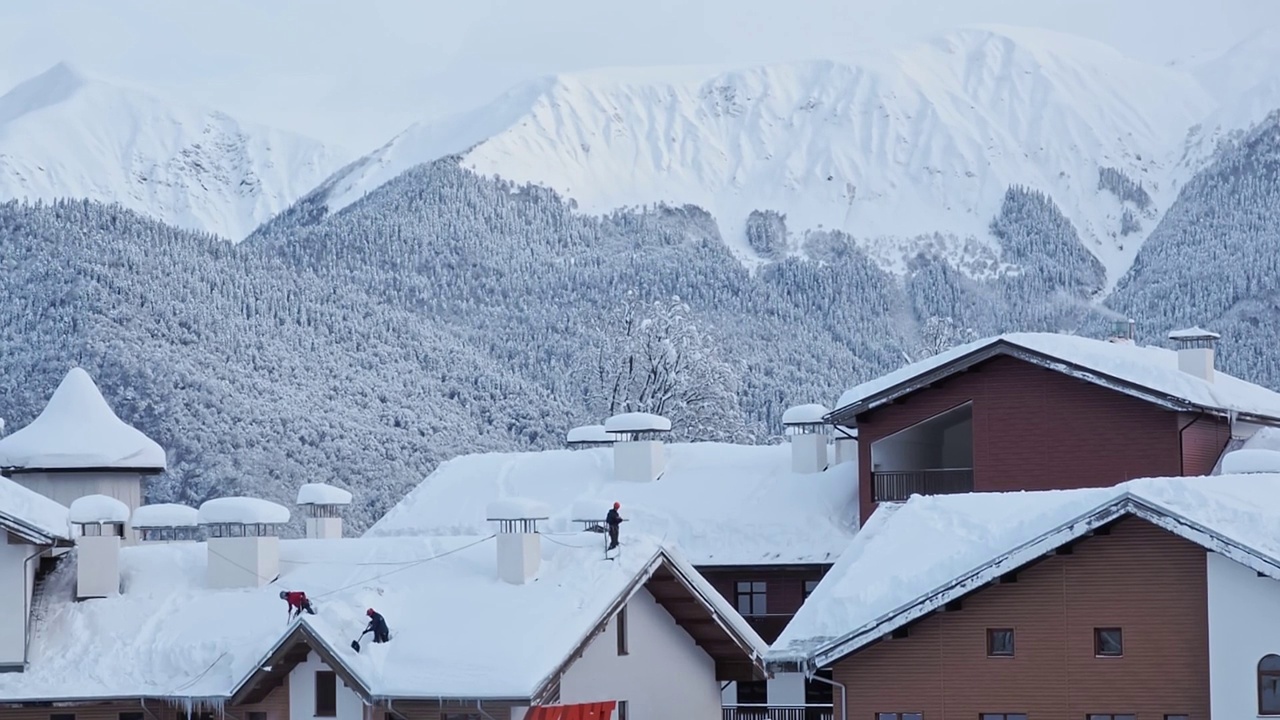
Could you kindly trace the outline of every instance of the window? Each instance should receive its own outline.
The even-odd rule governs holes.
[[[740,614],[744,616],[752,616],[767,615],[767,608],[766,600],[767,594],[767,583],[762,581],[738,581],[736,585],[736,605]]]
[[[987,657],[1014,657],[1014,630],[1010,628],[988,628],[987,633]],[[994,720],[1002,720],[1004,719],[993,716]]]
[[[246,720],[267,720],[267,713],[260,711],[251,711],[246,714]]]
[[[446,713],[441,716],[442,720],[483,720],[482,716],[477,713]]]
[[[617,655],[622,656],[629,654],[628,647],[627,609],[624,605],[616,616],[616,625]]]
[[[803,587],[803,599],[807,599],[818,585],[820,581],[814,580],[805,580]]]
[[[628,720],[628,712],[627,701],[623,700],[618,701],[616,708],[617,710],[617,720]]]
[[[737,705],[767,705],[768,701],[767,681],[752,681],[748,682],[736,682]]]
[[[1189,716],[1184,714],[1180,714],[1174,715],[1166,714],[1164,716],[1164,720],[1189,720]]]
[[[1280,715],[1280,655],[1270,654],[1265,656],[1259,661],[1257,669],[1258,681],[1258,715]],[[56,716],[53,720],[57,720]]]
[[[144,714],[141,712],[122,712],[118,714],[118,720],[144,720]],[[254,720],[251,717],[250,720]]]
[[[1087,720],[1136,720],[1136,715],[1131,713],[1126,713],[1124,714],[1091,714],[1087,715]]]
[[[49,716],[51,720],[75,720],[76,717],[74,713],[54,713]]]
[[[1095,628],[1094,635],[1095,656],[1102,657],[1118,657],[1123,655],[1123,637],[1121,628]],[[1103,719],[1110,716],[1097,716]]]
[[[982,713],[980,716],[980,720],[1028,720],[1028,715],[1025,713]]]
[[[923,720],[923,714],[918,712],[881,712],[876,714],[876,720]]]
[[[315,717],[336,717],[336,703],[337,697],[336,676],[334,671],[315,671]]]

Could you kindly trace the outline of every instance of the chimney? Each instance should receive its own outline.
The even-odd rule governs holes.
[[[130,524],[141,542],[165,542],[194,541],[199,539],[199,515],[197,509],[179,504],[152,504],[138,507],[133,513]]]
[[[856,462],[858,458],[857,429],[838,425],[834,427],[833,442],[833,457],[832,465],[836,465],[849,462]]]
[[[826,470],[828,463],[828,434],[829,428],[823,420],[830,410],[819,404],[807,404],[789,408],[783,413],[782,422],[784,429],[790,440],[793,472],[803,474],[817,473]]]
[[[549,519],[549,509],[541,503],[531,500],[519,498],[502,498],[489,503],[486,509],[488,521],[498,522],[497,547],[497,574],[502,581],[512,584],[521,585],[533,580],[537,575],[541,560],[541,545],[536,522]]]
[[[246,497],[227,497],[210,500],[201,505],[198,512],[200,525],[205,528],[207,539],[207,583],[210,588],[257,588],[272,582],[279,576],[279,546],[278,527],[288,522],[290,518],[289,510],[281,505],[261,499]]]
[[[79,531],[76,539],[77,567],[76,600],[116,596],[120,591],[119,555],[125,527],[130,515],[128,505],[115,498],[105,495],[96,494],[83,496],[73,501],[69,507],[68,520]]]
[[[614,437],[606,431],[603,425],[590,425],[571,428],[566,435],[566,445],[572,449],[581,449],[611,446],[614,442]]]
[[[1111,335],[1108,339],[1109,342],[1121,344],[1134,344],[1136,341],[1136,323],[1132,318],[1114,321]]]
[[[1167,336],[1176,343],[1179,370],[1211,383],[1214,381],[1215,346],[1220,335],[1197,327],[1174,331]]]
[[[303,508],[307,539],[333,539],[342,537],[342,525],[341,508],[350,505],[352,501],[352,494],[346,490],[322,483],[311,483],[302,485],[298,492],[296,503]]]
[[[604,430],[615,437],[614,448],[614,463],[615,479],[622,482],[650,482],[660,477],[665,468],[665,455],[662,442],[658,438],[672,429],[670,419],[653,414],[634,412],[614,416],[605,421]]]

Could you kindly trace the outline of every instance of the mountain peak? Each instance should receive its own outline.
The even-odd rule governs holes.
[[[72,96],[91,81],[87,75],[69,63],[63,60],[43,72],[20,83],[7,92],[0,96],[0,125],[17,117],[63,102]]]

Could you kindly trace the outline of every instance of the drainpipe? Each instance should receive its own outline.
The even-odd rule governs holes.
[[[814,674],[809,679],[827,684],[839,689],[840,699],[840,711],[838,716],[839,720],[846,720],[847,705],[846,696],[846,687],[842,684],[836,681],[823,678]],[[833,718],[837,717],[833,711]]]
[[[27,614],[24,633],[24,654],[23,663],[24,669],[28,662],[29,647],[32,621],[31,614],[34,609],[35,600],[34,593],[34,587],[28,587],[30,574],[27,569],[31,560],[36,558],[45,552],[46,548],[40,547],[30,556],[25,559],[23,564],[24,596],[24,606]]]
[[[482,715],[489,720],[496,720],[483,709],[481,700],[477,700],[477,711]]]
[[[1187,429],[1204,417],[1205,413],[1202,409],[1196,416],[1184,425],[1179,428],[1178,432],[1180,455],[1180,467],[1182,475],[1186,475],[1187,471],[1185,464],[1185,445],[1183,439],[1186,428]]]

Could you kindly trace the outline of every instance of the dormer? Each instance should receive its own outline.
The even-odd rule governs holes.
[[[108,404],[87,371],[77,367],[68,372],[39,416],[28,425],[0,439],[0,468],[16,482],[64,505],[87,495],[106,494],[124,503],[131,511],[141,505],[144,478],[166,470],[166,454],[161,446],[120,419]],[[133,542],[134,535],[127,526],[123,542]]]
[[[303,509],[306,527],[306,537],[310,539],[342,538],[342,509],[351,504],[353,497],[349,491],[322,483],[309,483],[301,486],[295,502]]]
[[[665,454],[661,438],[670,433],[672,427],[670,419],[650,413],[634,412],[616,415],[607,419],[603,429],[616,438],[614,445],[614,461],[615,479],[624,482],[650,482],[660,477],[665,467]]]
[[[130,524],[141,542],[187,542],[200,540],[199,511],[186,505],[165,503],[140,506],[132,514]]]
[[[119,594],[121,580],[119,562],[121,544],[130,515],[130,510],[124,503],[110,496],[98,494],[80,497],[71,503],[67,517],[75,533],[77,578],[76,599],[103,598]]]
[[[199,522],[207,537],[207,580],[209,588],[251,588],[260,587],[274,581],[279,574],[279,526],[289,523],[290,513],[284,506],[262,499],[247,497],[226,497],[207,501],[199,507]]]

